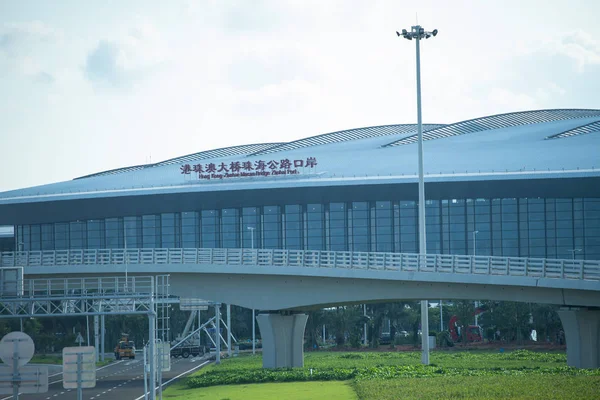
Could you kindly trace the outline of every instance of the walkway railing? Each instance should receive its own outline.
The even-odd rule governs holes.
[[[0,266],[5,267],[20,266],[24,267],[43,266],[51,267],[81,265],[82,267],[96,265],[160,265],[179,264],[248,265],[290,267],[334,268],[449,273],[538,277],[564,279],[591,280],[600,281],[600,260],[572,260],[516,257],[482,256],[436,254],[421,255],[409,253],[355,252],[295,250],[244,249],[176,248],[166,249],[101,249],[12,252],[0,253]]]

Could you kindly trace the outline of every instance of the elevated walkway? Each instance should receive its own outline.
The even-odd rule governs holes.
[[[169,285],[177,296],[195,298],[199,292],[205,298],[218,303],[235,304],[262,311],[258,318],[263,336],[271,338],[263,343],[266,366],[297,366],[301,364],[301,339],[304,329],[302,310],[317,306],[430,298],[443,299],[488,299],[555,304],[564,307],[560,314],[566,332],[569,365],[587,368],[600,368],[599,341],[600,315],[596,311],[600,304],[600,261],[431,254],[381,253],[245,249],[103,249],[5,253],[0,254],[0,265],[7,267],[21,266],[25,277],[89,275],[113,275],[121,267],[136,275],[170,274]]]

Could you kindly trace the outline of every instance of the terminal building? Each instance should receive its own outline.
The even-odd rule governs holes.
[[[289,142],[252,144],[203,151],[151,164],[128,166],[51,184],[0,193],[0,226],[14,226],[14,240],[3,239],[5,252],[11,246],[23,251],[123,248],[247,248],[419,253],[416,124],[400,124],[351,129],[323,134]],[[445,124],[423,124],[425,178],[427,253],[466,254],[600,260],[600,110],[580,109],[552,109],[510,113]]]

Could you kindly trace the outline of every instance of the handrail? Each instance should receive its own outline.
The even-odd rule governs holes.
[[[84,267],[102,265],[194,265],[239,265],[291,267],[332,268],[464,274],[491,275],[600,281],[600,260],[579,260],[512,257],[435,254],[422,255],[411,253],[363,252],[267,249],[197,248],[142,248],[140,249],[97,249],[4,252],[0,254],[0,267],[47,267],[80,265]]]

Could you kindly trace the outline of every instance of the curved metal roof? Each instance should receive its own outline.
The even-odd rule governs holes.
[[[417,174],[417,153],[412,146],[389,146],[390,141],[414,136],[415,124],[404,124],[355,129],[330,133],[287,143],[245,145],[206,151],[175,158],[154,164],[133,166],[91,175],[100,178],[72,180],[0,193],[0,204],[86,198],[116,197],[157,193],[200,192],[323,186],[346,186],[368,184],[415,182]],[[428,138],[446,138],[429,142],[426,153],[425,175],[428,182],[449,182],[470,180],[547,179],[558,177],[600,177],[599,161],[600,135],[587,133],[600,132],[600,110],[539,110],[479,118],[446,126],[425,125]],[[186,173],[181,164],[191,163],[195,160],[207,159],[205,169],[212,164],[223,165],[226,173],[229,163],[240,163],[240,157],[252,166],[268,163],[267,175],[252,175],[226,176],[222,174],[200,176],[200,172]],[[294,165],[294,173],[281,173],[283,160]],[[270,157],[259,152],[272,150],[276,152]],[[548,138],[563,138],[558,141]]]
[[[76,179],[80,179],[117,174],[139,170],[146,168],[150,168],[199,160],[238,155],[244,155],[267,148],[280,145],[280,143],[265,143],[261,144],[254,144],[234,146],[210,150],[190,154],[162,161],[157,163],[132,166],[109,170],[75,178]]]
[[[282,151],[321,145],[368,138],[392,135],[415,132],[417,129],[417,124],[396,124],[392,125],[386,125],[369,127],[357,128],[323,134],[301,139],[291,142],[285,143],[250,154],[250,156],[267,154]],[[444,124],[423,124],[423,130],[426,131],[446,126]]]
[[[447,125],[431,130],[423,134],[423,140],[429,140],[466,134],[476,132],[540,123],[579,118],[600,117],[600,110],[592,109],[552,109],[548,110],[537,110],[500,114],[478,118]],[[415,143],[418,139],[418,135],[415,134],[384,145],[383,147],[390,147]]]
[[[557,134],[546,137],[546,139],[556,139],[569,137],[574,136],[587,134],[596,132],[600,132],[600,121],[599,121],[588,124]]]

